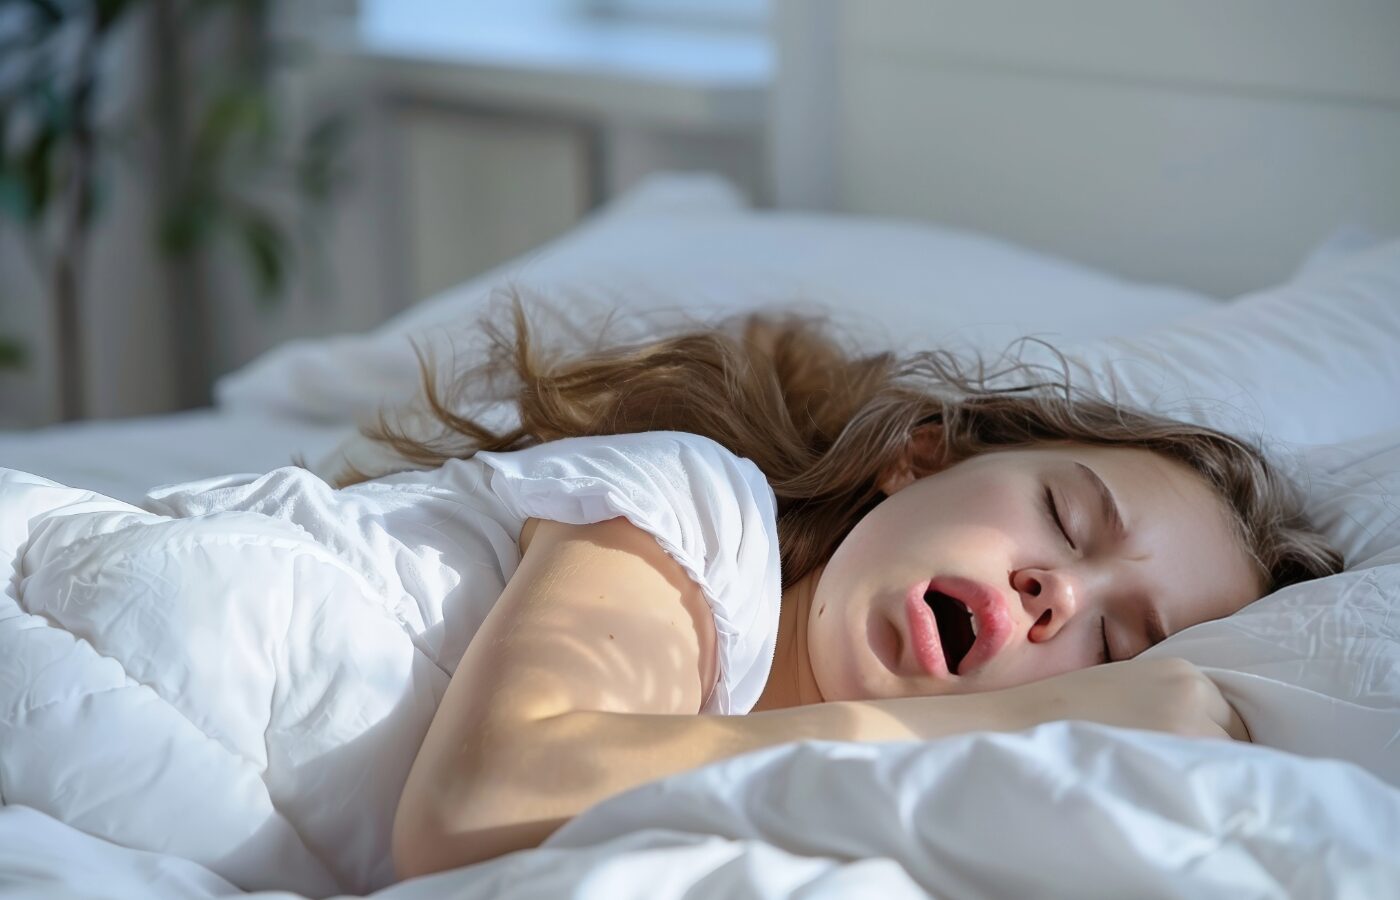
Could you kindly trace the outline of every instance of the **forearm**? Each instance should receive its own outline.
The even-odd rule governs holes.
[[[1022,726],[1018,717],[988,694],[822,704],[737,716],[639,714],[572,712],[530,722],[508,730],[509,734],[455,758],[463,764],[436,782],[434,809],[421,844],[413,849],[410,866],[417,874],[466,864],[539,843],[565,822],[593,804],[645,782],[761,748],[804,739],[868,741],[926,739],[979,730],[1005,730]]]

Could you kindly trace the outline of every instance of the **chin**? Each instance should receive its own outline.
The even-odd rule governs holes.
[[[851,701],[872,699],[866,692],[863,681],[856,672],[833,673],[814,670],[813,677],[821,697],[821,702]]]
[[[881,673],[884,677],[851,677],[842,686],[843,690],[824,695],[827,700],[872,701],[896,699],[910,695],[900,690],[903,686],[899,681],[890,679],[887,673]]]

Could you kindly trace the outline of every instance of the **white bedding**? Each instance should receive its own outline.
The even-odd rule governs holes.
[[[599,900],[754,897],[917,897],[1350,898],[1370,900],[1395,896],[1400,884],[1400,792],[1346,763],[1300,758],[1274,750],[1073,723],[1053,723],[1015,735],[974,734],[926,743],[796,743],[742,756],[637,788],[588,810],[536,849],[395,885],[372,894],[381,900],[521,898],[572,895]],[[197,898],[237,893],[237,887],[202,866],[168,854],[130,850],[96,839],[25,806],[0,807],[0,886],[42,897]],[[298,896],[279,891],[255,894],[269,899]]]
[[[353,551],[332,529],[356,526],[333,518],[234,511],[173,519],[19,473],[0,476],[0,555],[15,560],[0,616],[0,879],[46,879],[78,889],[88,877],[114,891],[130,867],[185,871],[186,883],[325,895],[391,885],[387,838],[399,786],[450,675],[440,624],[415,607],[396,578],[420,577]],[[1290,751],[1086,726],[1048,726],[1017,736],[976,735],[923,745],[782,747],[649,785],[583,815],[539,850],[442,876],[476,897],[585,879],[599,895],[780,896],[799,883],[839,893],[857,882],[897,893],[918,886],[955,896],[1105,885],[1117,896],[1306,896],[1313,894],[1371,896],[1400,882],[1393,846],[1400,831],[1400,770],[1392,762],[1400,729],[1394,702],[1398,628],[1385,603],[1400,595],[1399,516],[1329,491],[1321,502],[1342,503],[1360,570],[1282,591],[1236,617],[1186,630],[1161,647],[1223,670],[1214,673],[1257,737]],[[1400,480],[1400,433],[1367,443],[1319,469],[1336,487]],[[307,509],[311,496],[278,491],[288,510]],[[84,850],[98,837],[113,844],[99,855]],[[308,489],[325,490],[310,474],[295,472]],[[1228,658],[1240,646],[1253,650],[1243,661]],[[43,853],[23,850],[45,834]]]
[[[208,409],[152,417],[77,423],[25,432],[0,431],[0,466],[35,473],[71,486],[93,490],[126,502],[136,502],[155,486],[238,472],[261,472],[291,464],[298,454],[312,463],[354,431],[352,426],[278,416],[255,411],[228,411]]]

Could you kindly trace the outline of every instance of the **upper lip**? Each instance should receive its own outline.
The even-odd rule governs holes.
[[[958,667],[958,677],[972,673],[993,659],[1005,646],[1012,636],[1014,626],[1008,603],[1002,593],[982,582],[958,576],[941,576],[931,580],[926,590],[942,593],[962,603],[973,616],[976,630],[976,639]]]

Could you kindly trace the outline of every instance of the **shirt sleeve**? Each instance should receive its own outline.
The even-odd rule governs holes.
[[[489,467],[488,487],[520,518],[534,517],[572,524],[589,524],[621,516],[650,534],[700,588],[714,615],[717,633],[719,679],[703,712],[743,715],[757,703],[769,676],[776,644],[781,594],[775,495],[761,471],[751,461],[738,457],[713,440],[683,432],[648,432],[636,434],[568,438],[509,453],[480,452],[474,457]]]

